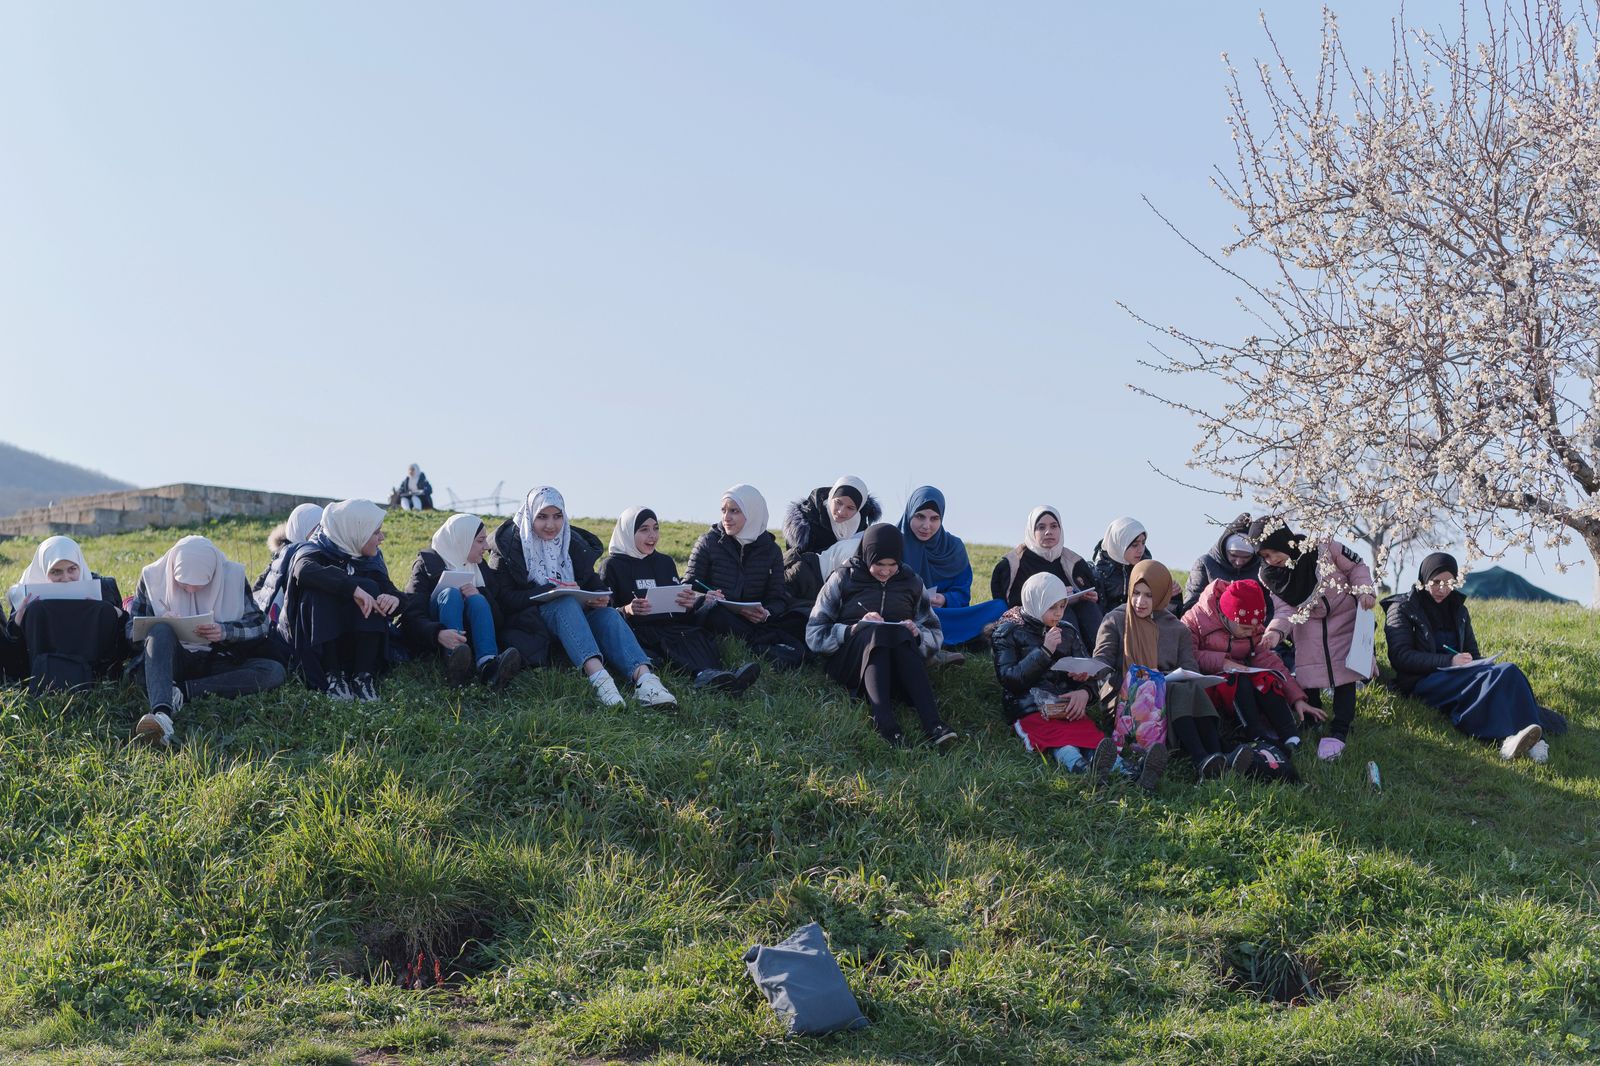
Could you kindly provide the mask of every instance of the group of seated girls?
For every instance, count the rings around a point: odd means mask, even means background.
[[[1115,520],[1094,552],[1094,565],[1060,546],[1060,511],[1042,506],[1033,510],[1023,543],[997,564],[991,589],[1010,606],[993,635],[994,667],[1002,689],[1001,710],[1028,750],[1047,754],[1068,769],[1103,775],[1119,769],[1152,788],[1166,765],[1169,741],[1188,755],[1202,780],[1229,770],[1247,774],[1257,758],[1292,759],[1306,722],[1326,722],[1328,731],[1318,744],[1318,757],[1331,761],[1343,753],[1354,720],[1356,688],[1376,676],[1376,663],[1351,662],[1362,610],[1371,611],[1375,600],[1371,571],[1354,552],[1334,539],[1313,543],[1276,518],[1241,517],[1227,527],[1212,551],[1195,562],[1184,607],[1167,610],[1179,591],[1167,568],[1147,556],[1143,526],[1128,517]],[[1424,561],[1416,590],[1385,599],[1387,649],[1401,689],[1446,713],[1463,733],[1499,743],[1502,758],[1548,758],[1545,736],[1566,732],[1563,716],[1537,703],[1527,679],[1515,665],[1482,659],[1471,626],[1455,559],[1439,552]],[[1332,691],[1332,719],[1321,706],[1324,689]],[[1176,679],[1164,676],[1180,669],[1201,676]],[[1114,725],[1108,738],[1095,716]],[[1278,652],[1293,649],[1293,666]]]
[[[657,670],[673,667],[697,688],[739,693],[758,680],[758,663],[725,664],[717,638],[735,635],[772,669],[788,670],[822,657],[827,676],[867,703],[876,729],[890,745],[906,744],[895,704],[909,705],[927,742],[942,750],[958,738],[939,713],[928,668],[961,660],[951,648],[991,634],[1003,715],[1026,747],[1073,771],[1122,772],[1153,788],[1165,768],[1169,743],[1188,755],[1201,779],[1249,768],[1264,753],[1291,759],[1307,722],[1327,722],[1317,755],[1337,759],[1352,729],[1357,687],[1375,676],[1375,664],[1351,662],[1362,610],[1375,606],[1371,572],[1355,553],[1331,538],[1314,544],[1279,519],[1236,519],[1193,568],[1186,598],[1166,567],[1150,557],[1144,525],[1127,516],[1112,521],[1087,560],[1065,548],[1059,508],[1034,507],[1020,544],[995,564],[989,602],[971,603],[972,568],[964,543],[944,527],[946,498],[932,485],[913,490],[897,525],[872,521],[882,510],[858,477],[846,476],[791,506],[787,557],[768,528],[768,504],[754,487],[740,483],[721,494],[721,518],[695,540],[683,576],[659,548],[659,518],[647,507],[630,507],[617,519],[608,544],[570,523],[562,494],[541,485],[492,533],[474,515],[450,514],[416,556],[405,588],[394,585],[381,550],[385,509],[365,499],[298,507],[269,538],[273,558],[255,583],[204,536],[186,536],[144,570],[126,606],[114,580],[92,572],[78,545],[66,536],[44,540],[7,598],[11,617],[0,619],[0,668],[7,678],[77,684],[127,671],[141,680],[149,706],[134,730],[137,738],[166,745],[187,699],[263,692],[282,684],[289,670],[334,699],[373,700],[392,661],[435,654],[450,682],[501,690],[522,670],[559,656],[588,678],[601,705],[623,706],[622,679],[647,707],[676,703]],[[1539,704],[1517,666],[1481,659],[1453,557],[1437,553],[1425,559],[1416,589],[1385,599],[1387,643],[1401,689],[1448,714],[1461,731],[1500,743],[1503,757],[1547,758],[1545,737],[1566,731],[1564,718]],[[210,618],[190,630],[177,619]]]

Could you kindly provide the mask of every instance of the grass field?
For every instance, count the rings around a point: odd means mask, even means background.
[[[1301,787],[1195,781],[1180,761],[1154,797],[1116,786],[1099,793],[1025,754],[998,714],[995,679],[986,656],[936,677],[947,717],[968,739],[950,755],[885,750],[859,707],[815,670],[765,678],[739,701],[678,688],[680,710],[603,713],[575,673],[528,672],[502,697],[448,689],[432,662],[400,668],[378,704],[336,704],[292,684],[260,698],[191,703],[171,754],[123,745],[141,701],[131,688],[37,701],[14,689],[0,693],[0,1060],[26,1063],[765,1062],[1167,1063],[1586,1062],[1600,1058],[1600,781],[1595,772],[1600,635],[1583,608],[1479,604],[1473,616],[1483,645],[1525,665],[1539,694],[1574,723],[1545,766],[1506,764],[1419,705],[1376,689],[1363,692],[1352,746],[1340,763],[1305,762]],[[743,971],[742,952],[815,918],[827,931],[872,1027],[824,1039],[789,1039]],[[131,593],[139,570],[175,539],[170,531],[89,540],[86,557]],[[254,572],[266,562],[266,523],[236,521],[204,530]],[[401,579],[439,517],[392,516],[386,554]],[[442,960],[443,987],[405,991],[394,979],[418,954]],[[33,544],[0,542],[0,575],[11,582]],[[682,561],[698,528],[668,524],[662,547]],[[975,570],[985,576],[1000,550],[975,550]],[[1382,766],[1382,792],[1365,783],[1368,758]]]

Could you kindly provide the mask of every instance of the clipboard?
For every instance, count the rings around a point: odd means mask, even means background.
[[[102,589],[100,580],[95,578],[69,582],[30,583],[22,586],[22,599],[31,598],[37,600],[98,600],[102,598]]]
[[[136,643],[146,639],[151,629],[157,624],[164,623],[170,625],[181,643],[190,644],[206,644],[210,642],[198,636],[195,631],[199,626],[213,623],[213,614],[208,612],[200,615],[179,617],[139,616],[132,619],[132,628],[131,639]]]
[[[599,601],[609,603],[611,596],[609,590],[596,591],[578,588],[557,587],[529,597],[531,602],[541,604],[551,602],[562,597],[574,597],[590,602]]]

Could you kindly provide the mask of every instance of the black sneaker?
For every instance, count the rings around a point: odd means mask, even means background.
[[[363,673],[356,676],[350,686],[350,690],[354,699],[360,702],[374,702],[379,699],[377,683],[373,675],[369,673]]]
[[[929,742],[937,749],[941,751],[947,750],[950,746],[959,740],[959,735],[945,724],[939,724],[928,735]]]
[[[749,689],[760,676],[761,668],[758,662],[752,661],[741,665],[732,672],[734,683],[728,691],[732,694],[739,694]]]
[[[1109,737],[1104,737],[1096,747],[1090,762],[1090,779],[1093,784],[1099,785],[1108,779],[1116,762],[1119,753],[1115,741]]]
[[[898,732],[891,735],[884,735],[883,738],[886,744],[891,748],[897,750],[905,750],[910,747],[903,734]]]
[[[524,664],[520,651],[513,647],[503,651],[491,661],[493,668],[492,676],[486,682],[493,692],[503,692],[521,670]]]
[[[1214,753],[1204,758],[1197,768],[1197,772],[1199,780],[1207,780],[1220,777],[1227,764],[1225,757],[1219,753]]]
[[[326,679],[325,692],[330,699],[342,702],[353,700],[355,696],[350,684],[342,674],[333,674]]]
[[[1257,757],[1256,749],[1251,744],[1241,744],[1231,755],[1227,761],[1227,768],[1234,773],[1244,776],[1248,775]]]
[[[446,671],[448,683],[455,686],[464,686],[472,679],[474,671],[473,654],[469,644],[463,643],[446,654]]]
[[[1156,789],[1167,765],[1169,756],[1165,745],[1156,745],[1145,754],[1136,782],[1141,789],[1152,792]]]

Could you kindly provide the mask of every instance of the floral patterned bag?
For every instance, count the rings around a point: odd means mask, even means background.
[[[1166,679],[1163,673],[1136,665],[1128,668],[1115,709],[1113,739],[1120,750],[1131,743],[1144,751],[1165,743],[1167,734],[1165,713]]]

